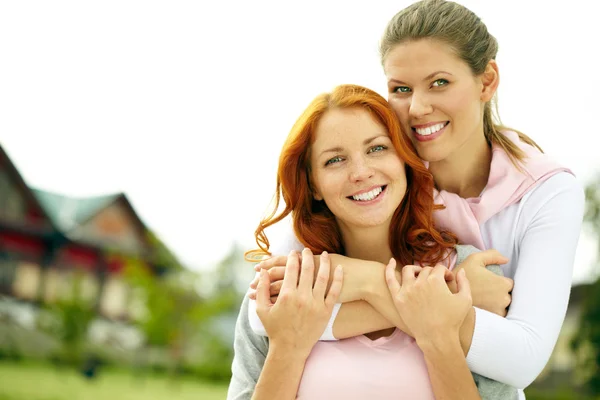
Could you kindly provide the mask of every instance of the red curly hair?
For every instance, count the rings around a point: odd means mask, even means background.
[[[247,260],[255,260],[262,255],[270,255],[269,242],[264,230],[291,214],[295,233],[300,242],[316,254],[326,252],[344,254],[342,236],[334,216],[324,203],[314,199],[310,183],[310,151],[317,125],[327,111],[336,108],[361,108],[369,111],[372,116],[386,127],[393,145],[399,156],[405,163],[407,179],[407,192],[394,214],[390,225],[389,244],[392,254],[400,265],[412,264],[416,261],[426,264],[433,264],[442,260],[457,242],[456,236],[446,231],[439,231],[435,228],[432,217],[435,207],[433,199],[433,177],[419,158],[410,140],[402,133],[395,114],[385,99],[374,91],[357,85],[340,85],[330,93],[321,94],[314,99],[295,123],[284,144],[280,155],[276,185],[275,200],[272,210],[260,223],[255,232],[256,242],[259,248],[246,253]],[[284,210],[277,214],[281,198],[285,205]]]

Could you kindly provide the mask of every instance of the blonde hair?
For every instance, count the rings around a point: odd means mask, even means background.
[[[465,7],[451,1],[439,0],[424,0],[415,3],[398,12],[387,25],[380,44],[380,57],[383,64],[390,51],[397,45],[404,42],[422,39],[432,39],[440,41],[448,45],[460,59],[468,65],[475,76],[482,74],[491,60],[495,60],[498,50],[497,40],[488,31],[486,26],[477,15]],[[520,140],[543,151],[531,138],[520,132],[502,125],[497,111],[497,94],[493,99],[485,104],[483,120],[485,139],[491,144],[495,144],[501,147],[509,156],[514,165],[519,169],[519,163],[523,161],[526,156],[524,152],[501,132],[505,130],[512,130],[518,133]]]

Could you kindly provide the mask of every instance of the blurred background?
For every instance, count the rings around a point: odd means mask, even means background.
[[[233,329],[239,305],[254,271],[243,259],[244,251],[254,248],[254,229],[273,198],[278,152],[293,122],[314,96],[341,83],[358,83],[386,95],[386,87],[377,52],[378,41],[388,20],[411,1],[307,1],[292,3],[269,1],[24,1],[0,3],[0,400],[125,399],[224,399],[230,375]],[[459,1],[479,14],[501,45],[498,57],[502,80],[499,91],[499,109],[504,123],[530,135],[552,156],[573,170],[587,189],[586,223],[577,252],[571,300],[561,337],[543,374],[526,392],[529,399],[591,399],[600,397],[600,290],[598,262],[600,221],[600,163],[598,153],[596,52],[600,29],[587,0],[558,1]]]

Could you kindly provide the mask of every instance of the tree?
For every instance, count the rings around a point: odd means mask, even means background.
[[[596,395],[600,394],[600,279],[596,279],[594,283],[587,287],[582,306],[582,312],[579,323],[579,328],[572,342],[572,347],[577,357],[579,366],[584,372],[584,379],[586,387],[592,394]],[[598,240],[598,253],[597,257],[600,258],[600,175],[596,181],[587,186],[586,191],[586,203],[585,222],[586,226],[590,228]]]

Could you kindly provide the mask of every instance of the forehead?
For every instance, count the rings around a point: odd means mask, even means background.
[[[338,108],[329,110],[325,113],[317,125],[315,132],[313,146],[315,149],[332,145],[342,145],[345,143],[349,144],[355,141],[359,141],[378,135],[388,135],[388,132],[384,125],[380,122],[367,110],[359,107],[342,109]]]
[[[437,71],[443,71],[453,74],[461,74],[470,73],[470,69],[466,62],[459,58],[454,50],[447,44],[441,41],[433,39],[420,39],[401,43],[392,48],[385,59],[384,66],[384,70],[388,79],[421,79]]]

